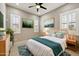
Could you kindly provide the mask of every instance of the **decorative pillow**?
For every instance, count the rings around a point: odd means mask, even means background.
[[[64,38],[64,32],[56,32],[55,35],[55,37],[60,38]]]
[[[40,37],[40,35],[36,35],[31,38],[36,38]]]

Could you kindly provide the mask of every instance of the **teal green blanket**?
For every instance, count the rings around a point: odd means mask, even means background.
[[[56,42],[51,41],[45,38],[32,38],[35,40],[49,47],[53,50],[55,56],[56,56],[63,50],[60,44]]]

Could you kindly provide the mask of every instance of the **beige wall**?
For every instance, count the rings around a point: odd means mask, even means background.
[[[40,21],[41,25],[40,23],[41,29],[39,30],[43,31],[44,27],[43,25],[43,21],[48,19],[51,18],[55,18],[55,29],[58,29],[59,31],[60,27],[60,14],[67,11],[74,9],[79,8],[79,3],[68,3],[70,4],[66,4],[50,12],[42,16],[41,17],[41,23]]]
[[[7,27],[10,27],[10,14],[13,13],[19,15],[21,18],[22,21],[22,18],[33,19],[35,23],[35,20],[39,20],[38,17],[38,16],[31,14],[28,13],[18,9],[8,6],[6,6],[7,12],[6,16],[7,14],[7,23],[6,21],[7,25],[6,23]],[[37,34],[34,32],[34,28],[31,29],[27,28],[22,28],[22,25],[21,27],[21,33],[17,34],[15,34],[15,42],[28,39],[32,37],[32,36]]]
[[[79,4],[77,3],[71,3],[73,4],[69,3],[71,4],[66,4],[50,12],[46,14],[41,16],[40,19],[40,31],[42,31],[44,29],[43,24],[43,20],[45,20],[46,18],[46,20],[50,18],[55,18],[55,29],[58,29],[59,31],[60,27],[60,13],[70,10],[77,8],[79,8]],[[33,19],[35,20],[36,19],[37,21],[37,16],[36,16],[32,14],[27,13],[21,10],[19,10],[15,8],[9,6],[5,7],[7,8],[7,20],[6,24],[7,22],[7,27],[11,26],[10,25],[10,14],[13,13],[17,14],[21,16],[21,18],[27,18],[30,19],[28,18]],[[36,33],[34,33],[34,29],[26,29],[22,28],[21,31],[21,33],[20,34],[16,34],[15,37],[15,41],[19,41],[31,38],[33,35],[36,35]],[[39,25],[38,24],[38,26],[39,26]]]

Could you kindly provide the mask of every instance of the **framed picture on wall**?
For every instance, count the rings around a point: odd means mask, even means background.
[[[3,28],[4,27],[4,23],[3,25],[4,21],[3,19],[3,15],[0,11],[0,28]]]
[[[53,23],[55,23],[54,20],[55,19],[46,19],[48,20],[44,20],[44,27],[47,28],[53,28],[55,24]]]
[[[25,18],[23,18],[22,21],[22,28],[33,28],[34,27],[34,23],[33,20]]]

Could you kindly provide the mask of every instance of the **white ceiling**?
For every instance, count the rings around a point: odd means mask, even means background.
[[[34,3],[19,3],[18,5],[15,3],[9,3],[6,5],[10,5],[9,6],[17,8],[25,11],[30,13],[35,14],[39,16],[51,11],[65,4],[66,3],[43,3],[43,6],[47,8],[47,10],[41,9],[41,7],[37,13],[36,7],[30,8],[28,8],[28,6],[35,5]]]

